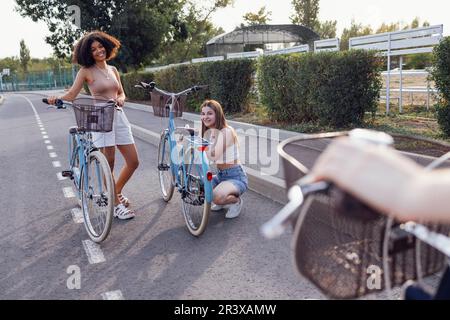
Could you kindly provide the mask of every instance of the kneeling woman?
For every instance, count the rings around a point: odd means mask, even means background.
[[[217,166],[218,174],[214,176],[212,181],[213,185],[213,204],[210,210],[217,211],[223,208],[227,207],[228,211],[225,216],[227,218],[235,218],[240,214],[243,203],[241,196],[248,188],[248,179],[239,160],[238,143],[237,135],[234,129],[227,124],[222,107],[216,100],[207,100],[201,105],[202,137],[210,141],[211,145],[207,150],[207,155],[210,161]]]

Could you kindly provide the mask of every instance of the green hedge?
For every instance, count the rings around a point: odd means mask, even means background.
[[[431,77],[435,84],[435,85],[439,92],[440,102],[436,105],[437,113],[437,119],[441,129],[448,136],[450,136],[450,37],[445,37],[438,46],[435,47],[433,51],[433,67],[431,73]]]
[[[357,50],[352,51],[315,53],[288,55],[266,56],[260,58],[258,72],[258,85],[261,102],[266,106],[273,121],[287,121],[291,123],[314,122],[324,126],[339,128],[361,125],[364,119],[365,112],[376,112],[381,86],[381,60],[372,52]]]
[[[122,74],[121,77],[122,86],[123,86],[125,94],[129,99],[138,100],[146,100],[150,99],[148,91],[133,87],[140,82],[149,82],[153,81],[155,77],[154,73],[150,72],[131,72],[133,73]]]
[[[130,99],[141,100],[146,99],[142,90],[136,90],[133,86],[140,81],[155,81],[158,87],[171,92],[178,92],[194,85],[208,85],[208,89],[190,96],[188,100],[188,110],[193,111],[199,111],[200,104],[207,98],[211,98],[219,101],[223,106],[225,113],[233,113],[242,111],[248,102],[248,100],[253,81],[253,75],[255,71],[255,61],[247,59],[239,59],[235,60],[229,60],[176,66],[153,73],[132,73],[123,75],[122,80],[125,92]]]
[[[158,87],[171,92],[178,92],[188,88],[194,85],[204,84],[200,79],[198,70],[200,66],[192,64],[187,65],[182,65],[165,69],[155,73],[155,81]],[[208,95],[208,91],[204,91],[188,96],[187,105],[187,111],[198,111],[201,103]]]
[[[200,82],[209,86],[209,93],[210,97],[220,102],[226,113],[231,113],[242,112],[245,108],[249,100],[250,95],[250,91],[253,85],[253,76],[256,70],[256,61],[248,59],[238,59],[234,60],[228,60],[199,64],[199,72]]]

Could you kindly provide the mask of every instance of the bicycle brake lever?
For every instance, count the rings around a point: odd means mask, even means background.
[[[273,239],[279,237],[284,233],[291,218],[298,208],[303,204],[304,198],[308,194],[321,191],[326,192],[329,188],[330,184],[322,181],[314,183],[302,185],[300,184],[296,184],[289,189],[288,193],[288,197],[289,201],[272,219],[267,222],[261,227],[261,231],[264,236],[269,239]]]

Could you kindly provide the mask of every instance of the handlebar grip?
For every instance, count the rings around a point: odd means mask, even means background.
[[[197,92],[201,90],[209,88],[208,87],[208,85],[197,85],[193,87],[192,90],[193,92]]]
[[[56,99],[55,102],[55,106],[59,109],[60,109],[64,108],[64,104],[63,100],[59,99]],[[51,105],[50,104],[47,98],[43,98],[42,101],[43,103],[47,104]]]

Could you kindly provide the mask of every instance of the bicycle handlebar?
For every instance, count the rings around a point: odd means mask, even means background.
[[[285,231],[289,222],[298,208],[302,205],[305,197],[310,194],[321,192],[327,192],[330,188],[332,184],[328,182],[324,181],[313,183],[307,183],[303,182],[308,178],[303,178],[287,192],[289,201],[282,210],[275,215],[272,219],[267,222],[261,227],[261,231],[264,236],[271,239],[281,236]],[[355,129],[349,132],[348,136],[354,143],[363,144],[374,144],[381,147],[385,147],[393,144],[393,138],[385,133],[361,129]]]
[[[66,109],[68,105],[69,106],[72,106],[73,104],[73,103],[60,99],[56,99],[55,101],[55,105],[57,109]],[[122,111],[122,108],[118,106],[116,102],[114,100],[110,100],[112,104],[113,101],[115,106],[115,107],[118,111]],[[51,106],[47,98],[43,98],[42,101],[42,102]]]
[[[324,181],[307,184],[302,184],[301,179],[299,183],[290,188],[288,192],[288,196],[289,202],[271,219],[261,227],[261,231],[264,236],[269,239],[277,238],[283,234],[288,226],[288,224],[296,211],[303,203],[306,196],[313,193],[326,192],[330,189],[330,183]]]
[[[66,105],[71,105],[71,103],[65,102],[64,101],[60,99],[56,99],[55,104],[56,108],[59,109],[66,109]],[[50,105],[47,98],[43,98],[42,101],[44,103]]]
[[[172,93],[161,89],[157,87],[156,88],[156,83],[152,81],[152,82],[149,83],[141,82],[137,85],[133,86],[136,88],[147,89],[151,92],[154,90],[162,94],[176,97],[181,95],[193,93],[208,88],[208,86],[206,85],[196,85],[192,87],[177,93]]]

